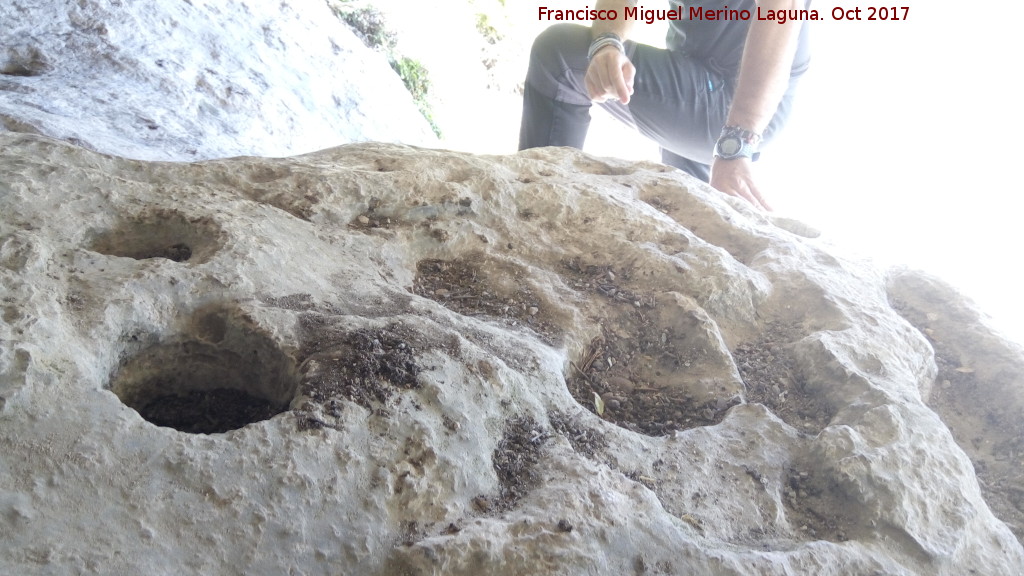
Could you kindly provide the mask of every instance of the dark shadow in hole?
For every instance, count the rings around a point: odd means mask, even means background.
[[[139,260],[155,258],[162,258],[178,262],[202,263],[208,260],[221,246],[219,226],[209,218],[188,219],[181,213],[165,210],[121,220],[113,229],[94,235],[88,249],[107,255],[133,258]]]
[[[125,359],[112,378],[109,387],[122,401],[151,423],[190,433],[222,433],[264,420],[287,410],[298,389],[294,361],[238,311],[222,309],[209,309],[196,314],[188,332],[174,339],[151,346]]]
[[[31,77],[42,75],[41,73],[26,66],[20,63],[12,63],[0,68],[0,74],[8,76]]]
[[[33,77],[40,76],[50,71],[51,66],[42,52],[33,47],[15,46],[0,52],[0,75],[20,77]]]

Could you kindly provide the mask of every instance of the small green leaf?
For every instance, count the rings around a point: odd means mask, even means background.
[[[603,416],[604,411],[605,407],[605,404],[602,398],[594,391],[594,404],[596,412],[599,416]]]

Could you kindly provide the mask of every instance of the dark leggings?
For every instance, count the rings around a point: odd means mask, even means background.
[[[633,94],[628,105],[612,100],[599,104],[617,118],[659,144],[664,163],[681,169],[705,181],[709,180],[713,148],[726,119],[733,92],[732,82],[702,62],[681,53],[626,41],[626,53],[636,69]],[[586,55],[591,39],[589,28],[573,24],[561,24],[550,27],[538,36],[533,46],[526,80],[519,150],[542,146],[568,146],[582,149],[590,121],[590,100],[583,81],[588,64]],[[793,81],[764,135],[765,142],[780,128],[789,113],[794,83]]]

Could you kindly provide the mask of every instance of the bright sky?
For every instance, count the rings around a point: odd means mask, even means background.
[[[1024,227],[1020,220],[1024,187],[1016,178],[1021,160],[1013,144],[1024,131],[1024,91],[1017,82],[1022,75],[1017,35],[1024,11],[1020,3],[973,4],[948,0],[916,0],[886,4],[873,0],[812,3],[825,20],[812,23],[813,61],[801,87],[791,123],[759,161],[761,182],[776,209],[822,230],[825,238],[845,252],[872,258],[882,264],[907,264],[945,279],[975,300],[1001,331],[1024,343],[1024,306],[1020,302],[1016,254]],[[426,64],[442,93],[444,85],[462,87],[442,94],[436,114],[446,132],[445,147],[489,153],[514,152],[522,100],[513,96],[484,96],[465,87],[487,85],[476,52],[457,48],[473,42],[473,22],[452,22],[454,11],[439,11],[436,3],[380,0],[400,30],[405,49]],[[656,158],[656,150],[596,113],[586,150],[603,155]],[[508,20],[499,25],[528,39],[547,24],[536,21],[537,7],[580,8],[596,3],[585,0],[505,0]],[[909,7],[906,21],[833,21],[830,15],[835,7],[860,8],[865,17],[870,6]],[[524,75],[528,41],[511,58],[516,78]],[[663,22],[642,33],[656,43],[665,35]],[[494,9],[498,0],[472,0],[477,7]],[[667,6],[664,0],[641,2],[652,9]]]
[[[906,263],[941,277],[972,297],[1002,331],[1024,343],[1024,307],[1018,285],[1023,275],[1016,270],[1016,250],[1024,244],[1020,239],[1024,188],[1013,166],[1020,164],[1009,145],[1024,129],[1021,53],[1016,36],[1024,11],[1018,2],[987,6],[944,0],[911,3],[907,22],[819,22],[814,29],[814,66],[801,89],[798,114],[772,154],[779,156],[764,164],[766,183],[784,210],[822,228],[836,243],[888,264]],[[850,4],[814,3],[823,14],[833,6]]]

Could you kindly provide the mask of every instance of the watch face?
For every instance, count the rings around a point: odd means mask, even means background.
[[[734,157],[742,148],[742,143],[739,138],[730,136],[721,139],[718,144],[720,154],[724,157]]]

